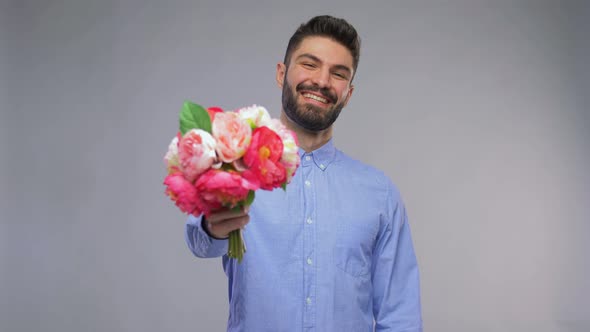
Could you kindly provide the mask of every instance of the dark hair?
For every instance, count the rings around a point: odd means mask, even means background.
[[[285,65],[289,65],[290,59],[293,52],[299,47],[301,43],[306,37],[315,36],[321,36],[330,38],[347,48],[350,52],[353,58],[353,69],[355,74],[357,68],[360,56],[360,39],[354,27],[345,20],[340,18],[337,18],[327,15],[313,17],[307,23],[301,24],[290,39],[287,48],[284,60]]]

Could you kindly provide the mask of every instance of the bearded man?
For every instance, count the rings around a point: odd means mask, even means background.
[[[205,218],[189,217],[185,237],[190,250],[198,257],[221,257],[228,280],[230,310],[227,331],[319,331],[367,331],[422,332],[422,326],[418,264],[413,247],[406,211],[398,190],[384,173],[349,157],[335,147],[332,139],[333,125],[355,90],[352,82],[359,62],[360,40],[354,27],[344,20],[328,16],[317,16],[299,27],[289,41],[284,60],[277,65],[276,80],[282,91],[281,121],[297,134],[300,148],[301,165],[286,190],[260,191],[251,207],[242,211],[222,211]],[[241,263],[227,257],[228,233],[243,227],[250,221],[248,229],[243,233],[248,250]]]

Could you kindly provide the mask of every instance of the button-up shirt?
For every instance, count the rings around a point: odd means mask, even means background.
[[[212,238],[202,229],[201,218],[190,217],[187,223],[185,238],[191,251],[198,257],[223,257],[222,264],[228,278],[229,308],[228,331],[268,332],[287,331],[371,331],[422,332],[419,273],[406,212],[399,192],[385,174],[345,155],[330,142],[309,154],[300,149],[301,165],[286,190],[257,191],[255,200],[250,209],[250,222],[243,232],[247,250],[241,263],[226,257],[227,241]]]

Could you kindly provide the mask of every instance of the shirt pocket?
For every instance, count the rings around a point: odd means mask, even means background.
[[[337,229],[336,243],[333,248],[332,253],[334,262],[337,267],[351,276],[357,278],[368,276],[371,272],[372,260],[372,252],[377,232],[367,225],[367,227],[356,226]]]

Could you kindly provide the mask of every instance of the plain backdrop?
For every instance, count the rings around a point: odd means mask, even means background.
[[[351,155],[385,171],[399,187],[407,205],[420,267],[425,331],[458,332],[484,331],[590,332],[590,66],[590,1],[316,1],[154,1],[2,0],[0,7],[0,331],[224,331],[227,317],[227,284],[219,259],[197,259],[187,250],[183,237],[185,218],[165,195],[162,181],[166,171],[162,159],[178,125],[177,118],[184,99],[231,109],[256,103],[266,106],[275,117],[280,113],[280,91],[275,82],[276,63],[282,61],[287,41],[298,25],[319,13],[347,18],[362,36],[362,52],[353,96],[335,126],[335,145]]]

